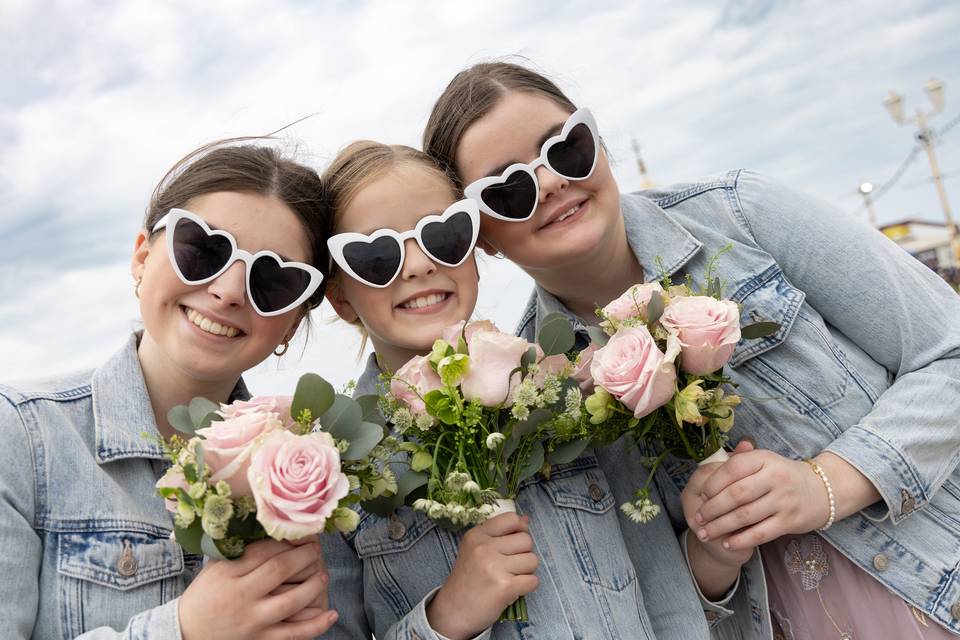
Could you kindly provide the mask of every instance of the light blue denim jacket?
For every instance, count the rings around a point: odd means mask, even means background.
[[[643,529],[643,551],[636,557],[626,544],[620,530],[634,527],[621,514],[614,499],[620,477],[605,474],[598,465],[598,457],[591,452],[569,464],[555,467],[548,481],[539,476],[524,483],[518,496],[518,510],[531,516],[530,531],[541,563],[537,571],[539,589],[527,596],[529,623],[497,623],[478,638],[563,640],[585,638],[635,640],[650,638],[688,640],[708,637],[709,632],[671,526],[665,517]],[[460,535],[441,528],[421,514],[405,507],[386,519],[363,513],[358,530],[347,536],[321,536],[330,577],[331,606],[340,612],[340,620],[325,638],[370,638],[372,632],[380,640],[436,640],[441,638],[428,624],[424,609],[435,591],[445,582],[456,560]],[[357,395],[375,393],[379,369],[372,355],[356,389]]]
[[[0,550],[0,631],[8,638],[83,638],[87,640],[179,640],[178,597],[199,570],[202,558],[186,554],[170,537],[173,522],[154,486],[163,468],[161,449],[141,434],[158,434],[136,350],[138,336],[133,334],[122,349],[94,371],[12,388],[0,384]],[[233,397],[247,396],[240,382]]]
[[[719,277],[726,283],[725,294],[743,306],[743,321],[772,320],[782,325],[776,335],[738,343],[727,369],[744,401],[737,411],[732,442],[751,435],[759,446],[793,459],[809,458],[827,449],[859,469],[878,488],[883,501],[837,523],[823,534],[838,550],[898,595],[955,632],[960,632],[960,373],[960,298],[936,275],[879,232],[816,199],[749,172],[735,171],[716,178],[621,197],[629,244],[650,280],[658,279],[658,260],[676,282],[689,275],[701,286],[706,261],[729,243],[733,249],[719,260]],[[733,636],[770,638],[769,615],[759,558],[755,553],[733,602],[737,624]],[[685,528],[678,496],[694,465],[669,459],[656,480],[677,530]],[[521,321],[518,333],[531,339],[538,321],[552,311],[571,313],[552,295],[538,287]],[[634,482],[642,480],[642,470],[634,469]]]

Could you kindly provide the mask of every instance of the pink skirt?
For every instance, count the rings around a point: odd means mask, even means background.
[[[775,638],[787,640],[871,640],[886,638],[901,640],[930,639],[957,640],[956,636],[922,612],[892,593],[866,572],[855,565],[817,534],[787,535],[760,547],[766,573]]]

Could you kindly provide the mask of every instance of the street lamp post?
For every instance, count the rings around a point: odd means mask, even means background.
[[[919,107],[916,108],[916,116],[912,118],[904,116],[903,97],[891,90],[882,103],[897,124],[914,123],[917,127],[916,137],[927,154],[933,178],[936,185],[952,247],[954,266],[960,266],[960,239],[943,183],[934,149],[934,139],[935,133],[927,124],[928,117],[942,112],[944,105],[944,85],[940,80],[932,79],[926,84],[924,90],[933,107],[933,111],[925,112]],[[869,197],[864,192],[864,198]]]
[[[869,222],[873,228],[877,226],[876,214],[870,193],[873,191],[873,184],[869,182],[864,182],[859,185],[858,190],[864,199],[864,203],[868,213]]]

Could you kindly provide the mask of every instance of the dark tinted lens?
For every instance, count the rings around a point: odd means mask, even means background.
[[[516,171],[508,177],[505,182],[487,187],[481,191],[481,198],[488,207],[497,213],[505,217],[515,219],[525,219],[531,215],[536,205],[537,195],[536,185],[532,177],[524,171]]]
[[[201,281],[212,276],[222,269],[232,255],[232,246],[226,237],[218,235],[208,235],[204,229],[190,219],[179,219],[173,230],[173,257],[183,277],[192,282]]]
[[[551,167],[565,177],[577,179],[586,177],[592,169],[595,158],[595,148],[594,139],[587,124],[582,123],[575,126],[569,133],[565,140],[554,145],[548,150],[547,158]]]
[[[343,257],[352,270],[363,279],[370,283],[377,285],[385,285],[393,278],[400,268],[400,259],[401,255],[400,246],[394,237],[385,236],[370,242],[351,242],[343,247]]]
[[[465,212],[457,212],[442,222],[431,222],[423,227],[421,233],[421,240],[426,251],[435,259],[448,265],[455,265],[462,261],[471,249],[471,242],[473,238],[473,222],[469,214]]]
[[[266,312],[272,312],[285,308],[297,300],[307,288],[311,279],[309,273],[298,267],[289,266],[284,267],[276,260],[267,256],[260,256],[252,264],[250,274],[250,295],[259,310]]]

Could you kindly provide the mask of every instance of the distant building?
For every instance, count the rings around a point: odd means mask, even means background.
[[[943,224],[932,222],[913,220],[904,221],[880,227],[880,231],[898,244],[924,264],[941,275],[954,286],[958,285],[958,271],[954,264],[951,246],[949,229]]]

